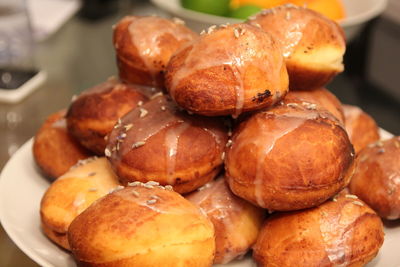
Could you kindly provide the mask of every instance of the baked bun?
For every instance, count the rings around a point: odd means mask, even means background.
[[[49,187],[43,197],[41,202],[40,211],[43,231],[51,240],[65,249],[69,249],[66,233],[69,226],[73,219],[84,210],[93,202],[108,193],[119,185],[118,180],[111,168],[109,162],[104,158],[91,158],[81,161],[53,183]]]
[[[355,194],[364,201],[377,212],[380,217],[391,220],[400,219],[400,137],[395,137],[385,141],[379,141],[366,147],[358,153],[356,160],[357,166],[353,177],[350,184],[350,191]]]
[[[128,83],[133,83],[145,85],[162,87],[164,83],[164,72],[172,54],[181,47],[191,41],[197,38],[197,34],[192,31],[183,25],[183,21],[175,18],[173,21],[154,16],[138,17],[140,16],[127,16],[120,21],[114,28],[113,42],[116,52],[119,75],[122,80]]]
[[[259,28],[244,24],[208,28],[208,34],[203,34],[200,38],[175,54],[168,64],[166,76],[166,86],[170,94],[181,107],[194,113],[208,116],[229,115],[238,116],[241,112],[255,110],[272,105],[278,101],[286,94],[288,87],[288,77],[284,61],[278,46],[270,36]]]
[[[176,105],[166,96],[159,96],[150,101],[139,108],[133,110],[122,118],[110,135],[105,155],[108,156],[113,167],[123,184],[135,181],[145,182],[154,180],[163,185],[172,185],[175,191],[182,193],[191,192],[214,178],[222,168],[223,160],[223,154],[227,140],[227,132],[220,119],[195,116],[178,110]]]
[[[261,209],[254,206],[248,202],[234,195],[230,190],[223,176],[216,180],[208,183],[186,197],[190,201],[199,207],[208,217],[214,225],[216,238],[216,252],[214,260],[214,264],[224,264],[229,262],[236,258],[243,256],[255,242],[262,224],[264,218],[265,212]]]
[[[374,119],[365,112],[358,107],[349,105],[343,105],[343,108],[345,116],[345,127],[351,141],[354,147],[356,153],[357,153],[366,146],[379,140],[380,139],[379,130],[377,125]]]
[[[289,4],[270,9],[266,9],[248,20],[248,24],[259,26],[271,35],[277,42],[282,50],[283,55],[285,59],[290,82],[290,90],[309,90],[319,88],[325,85],[337,74],[343,71],[344,67],[342,62],[346,47],[345,42],[344,32],[337,23],[316,12],[309,9]]]
[[[104,155],[104,151],[106,144],[105,138],[111,131],[118,120],[121,117],[141,103],[147,100],[147,97],[141,92],[142,88],[132,85],[123,84],[112,78],[101,84],[87,90],[82,93],[72,102],[66,115],[68,128],[69,132],[85,147],[98,155]]]
[[[318,207],[301,211],[276,214],[269,217],[262,229],[254,248],[253,257],[258,262],[258,266],[280,267],[305,266],[347,266],[354,267],[363,266],[375,257],[383,243],[384,235],[382,222],[376,213],[353,195],[343,193],[332,201],[328,201]]]
[[[88,157],[92,154],[80,145],[67,131],[65,115],[65,109],[52,114],[48,117],[34,137],[33,150],[33,154],[35,161],[41,170],[45,175],[53,180],[68,171],[70,167],[77,163],[78,161]]]
[[[140,184],[136,183],[131,186],[116,191],[99,200],[82,213],[72,222],[68,232],[68,239],[74,256],[79,266],[144,266],[191,266],[195,267],[210,266],[213,260],[215,250],[214,231],[212,224],[204,214],[194,205],[175,192],[160,188],[154,183]]]
[[[277,106],[267,111],[257,113],[245,121],[234,131],[231,143],[226,152],[225,168],[227,180],[232,191],[237,195],[258,206],[271,210],[278,210],[282,211],[303,209],[319,205],[345,187],[348,183],[354,168],[353,163],[354,154],[352,146],[345,131],[337,120],[329,112],[316,110],[314,106],[292,105],[288,104]]]
[[[316,104],[318,109],[324,109],[329,112],[340,121],[343,126],[345,123],[345,118],[341,102],[337,99],[335,95],[328,90],[324,88],[319,88],[314,90],[308,91],[290,91],[284,99],[284,103],[298,103],[306,105],[312,107],[308,103]]]

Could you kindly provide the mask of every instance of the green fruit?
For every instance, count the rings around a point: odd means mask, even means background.
[[[220,16],[225,16],[229,14],[230,8],[230,0],[181,0],[181,3],[184,8],[189,9],[196,11],[215,15]]]
[[[250,16],[255,14],[261,11],[262,10],[260,7],[253,5],[244,5],[232,10],[229,15],[231,17],[241,19],[246,19]]]

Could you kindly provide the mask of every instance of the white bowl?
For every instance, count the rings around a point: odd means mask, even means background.
[[[349,41],[355,38],[360,31],[365,23],[383,12],[387,4],[387,0],[342,0],[346,13],[346,18],[340,21],[340,25],[344,28],[348,42]],[[180,0],[151,0],[152,3],[158,7],[170,13],[175,16],[185,19],[189,27],[198,32],[211,26],[226,23],[235,23],[242,22],[242,20],[232,18],[217,16],[185,9],[180,4]]]

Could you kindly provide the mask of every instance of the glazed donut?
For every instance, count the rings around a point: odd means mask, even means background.
[[[288,87],[288,77],[284,61],[279,48],[271,36],[258,28],[245,24],[223,25],[218,28],[214,26],[210,27],[207,32],[195,41],[175,54],[168,63],[165,79],[167,89],[172,97],[181,107],[194,113],[208,116],[229,115],[237,116],[242,112],[255,110],[273,105],[286,94]]]
[[[324,88],[319,88],[314,90],[308,91],[290,91],[283,100],[285,104],[286,103],[295,103],[300,102],[300,104],[309,105],[309,103],[316,104],[319,109],[324,109],[328,111],[340,121],[343,126],[345,123],[345,117],[342,106],[341,102],[337,99],[335,95],[328,90]]]
[[[36,163],[43,173],[48,177],[53,180],[68,171],[70,167],[77,163],[78,161],[88,157],[92,154],[81,146],[67,131],[65,116],[66,110],[62,110],[52,114],[48,117],[34,137],[33,150],[33,155]]]
[[[67,238],[67,230],[72,220],[92,203],[96,200],[105,195],[111,190],[119,186],[118,180],[111,168],[109,162],[104,158],[88,158],[88,159],[80,161],[66,173],[60,177],[53,183],[49,187],[42,198],[40,208],[40,212],[43,231],[51,240],[65,249],[69,249]]]
[[[369,145],[359,152],[356,159],[357,166],[349,187],[352,193],[355,194],[364,201],[377,212],[380,217],[391,220],[395,220],[400,218],[400,137],[395,137],[385,141],[379,141],[373,144]]]
[[[316,12],[306,8],[296,6],[291,4],[288,4],[263,11],[248,20],[249,24],[257,26],[269,33],[276,40],[280,47],[286,62],[287,69],[289,76],[289,84],[290,90],[309,90],[319,88],[325,85],[337,74],[343,71],[344,67],[342,62],[346,47],[345,42],[344,32],[337,23]]]
[[[349,105],[343,105],[343,107],[345,118],[345,127],[351,141],[354,147],[356,153],[357,153],[366,146],[379,140],[380,139],[379,130],[377,125],[374,119],[365,112],[358,107]]]
[[[213,225],[205,215],[194,205],[175,192],[162,188],[155,183],[151,182],[145,184],[135,183],[130,186],[112,193],[99,200],[78,216],[71,224],[68,231],[68,239],[74,256],[79,266],[144,266],[191,266],[196,267],[211,266],[215,251],[214,230]]]
[[[125,82],[145,85],[163,87],[164,83],[164,72],[169,61],[173,53],[181,47],[197,38],[197,34],[192,31],[183,25],[183,21],[176,19],[172,21],[162,18],[154,16],[141,17],[137,16],[127,16],[120,21],[114,28],[113,43],[116,51],[117,63],[120,78]]]
[[[272,210],[282,211],[303,209],[315,206],[320,204],[344,188],[348,183],[354,169],[353,162],[354,155],[352,146],[345,131],[331,113],[324,111],[317,110],[314,104],[307,106],[290,103],[277,106],[267,111],[256,113],[237,127],[226,151],[225,166],[227,180],[232,191],[237,195],[260,207]]]
[[[86,148],[98,155],[104,155],[104,151],[106,144],[105,138],[109,134],[120,117],[124,115],[139,104],[144,102],[148,99],[144,94],[141,87],[119,83],[121,82],[111,77],[108,81],[89,89],[80,94],[77,98],[73,100],[66,115],[68,131],[73,136]]]
[[[262,224],[265,215],[263,210],[254,206],[246,201],[234,195],[230,190],[223,176],[216,180],[208,183],[186,197],[190,201],[201,209],[208,217],[214,225],[216,238],[216,252],[214,260],[214,264],[224,264],[229,262],[244,255],[255,242]]]
[[[377,214],[354,195],[343,193],[332,201],[328,201],[318,207],[301,211],[276,214],[269,217],[263,227],[253,250],[253,256],[259,266],[278,267],[307,266],[347,266],[356,267],[363,266],[375,257],[383,243],[384,238],[383,225]]]
[[[121,122],[115,126],[110,135],[108,144],[105,153],[123,184],[135,181],[146,182],[152,180],[156,181],[163,185],[172,185],[175,191],[182,193],[191,192],[214,178],[222,168],[224,151],[227,140],[227,132],[221,119],[202,117],[188,114],[178,110],[177,106],[166,96],[160,95],[142,106],[133,110],[121,118]]]

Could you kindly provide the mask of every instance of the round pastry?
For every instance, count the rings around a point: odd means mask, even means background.
[[[179,105],[185,109],[195,113],[208,116],[229,115],[238,116],[241,112],[254,110],[271,106],[282,98],[286,94],[288,87],[288,77],[284,61],[278,46],[270,36],[259,28],[244,24],[223,25],[217,29],[215,25],[209,28],[208,32],[192,43],[175,54],[171,59],[167,68],[166,77],[166,86],[170,94]]]
[[[67,230],[72,220],[92,203],[96,200],[110,192],[113,189],[119,186],[118,180],[111,168],[109,162],[104,158],[90,158],[85,160],[80,161],[66,173],[51,184],[45,193],[41,202],[40,211],[43,231],[51,240],[65,249],[69,249],[67,238]]]
[[[265,214],[263,210],[254,206],[246,201],[234,195],[230,190],[223,176],[216,180],[208,183],[186,197],[190,201],[200,208],[208,217],[214,225],[216,239],[216,252],[214,260],[214,264],[224,264],[229,262],[244,255],[255,242],[262,224]]]
[[[74,256],[79,266],[161,266],[191,266],[196,267],[211,266],[215,251],[214,230],[213,225],[203,213],[195,206],[178,194],[159,186],[155,183],[150,182],[146,184],[135,183],[131,186],[116,191],[99,200],[82,213],[72,222],[68,232],[68,239]]]
[[[268,218],[261,231],[254,249],[253,256],[260,266],[278,267],[305,266],[347,266],[356,267],[363,266],[375,257],[383,243],[384,235],[382,222],[375,212],[353,195],[343,193],[332,201],[328,201],[316,208],[301,211],[276,214]]]
[[[354,169],[353,164],[354,155],[352,146],[345,131],[331,113],[324,111],[318,110],[313,106],[293,105],[289,104],[285,105],[279,105],[267,111],[257,113],[239,125],[234,132],[228,148],[225,161],[226,177],[232,191],[237,195],[258,206],[271,210],[296,210],[312,207],[322,203],[347,185]]]
[[[191,115],[178,110],[175,104],[165,96],[159,96],[148,102],[141,107],[133,110],[123,117],[120,122],[110,134],[109,141],[105,152],[118,176],[123,184],[135,181],[145,182],[154,180],[163,185],[172,185],[175,191],[182,193],[191,192],[214,178],[222,168],[224,151],[227,140],[227,132],[220,119],[210,118]]]
[[[349,105],[343,105],[343,107],[345,118],[345,127],[351,141],[354,147],[356,153],[357,153],[366,146],[379,140],[380,139],[379,130],[375,120],[371,117],[365,112],[358,107]]]
[[[120,21],[114,28],[113,44],[116,50],[117,61],[120,79],[126,82],[145,85],[162,87],[164,84],[164,72],[171,57],[179,48],[197,38],[197,34],[184,26],[184,22],[178,19],[172,21],[162,18],[154,16],[141,17],[137,16],[127,16]]]
[[[369,145],[359,152],[356,159],[356,169],[350,184],[350,191],[355,194],[364,201],[377,212],[380,217],[391,220],[400,219],[400,137],[394,137],[385,141],[379,141],[373,144]]]
[[[67,131],[65,116],[65,110],[62,110],[53,114],[48,117],[34,137],[33,150],[33,155],[36,163],[44,174],[53,180],[68,171],[70,167],[77,163],[77,162],[90,156],[90,152],[81,146]]]
[[[139,104],[143,103],[147,98],[141,90],[144,89],[135,86],[122,83],[112,78],[101,84],[87,90],[80,94],[71,104],[66,116],[68,129],[69,133],[73,136],[85,147],[98,155],[104,155],[104,151],[106,144],[105,137],[109,134],[120,117],[124,115]]]
[[[341,102],[337,99],[335,95],[328,90],[324,88],[319,88],[314,90],[308,91],[290,91],[284,99],[284,103],[298,103],[311,107],[313,106],[308,104],[312,103],[317,105],[318,109],[324,109],[328,111],[340,121],[343,126],[345,122],[345,118]]]
[[[343,71],[344,67],[342,62],[346,47],[345,44],[345,39],[343,31],[337,23],[312,10],[294,5],[288,4],[271,9],[265,10],[255,16],[250,18],[248,23],[260,27],[270,34],[278,43],[285,59],[288,73],[290,90],[309,90],[319,88],[325,85],[337,74]]]

